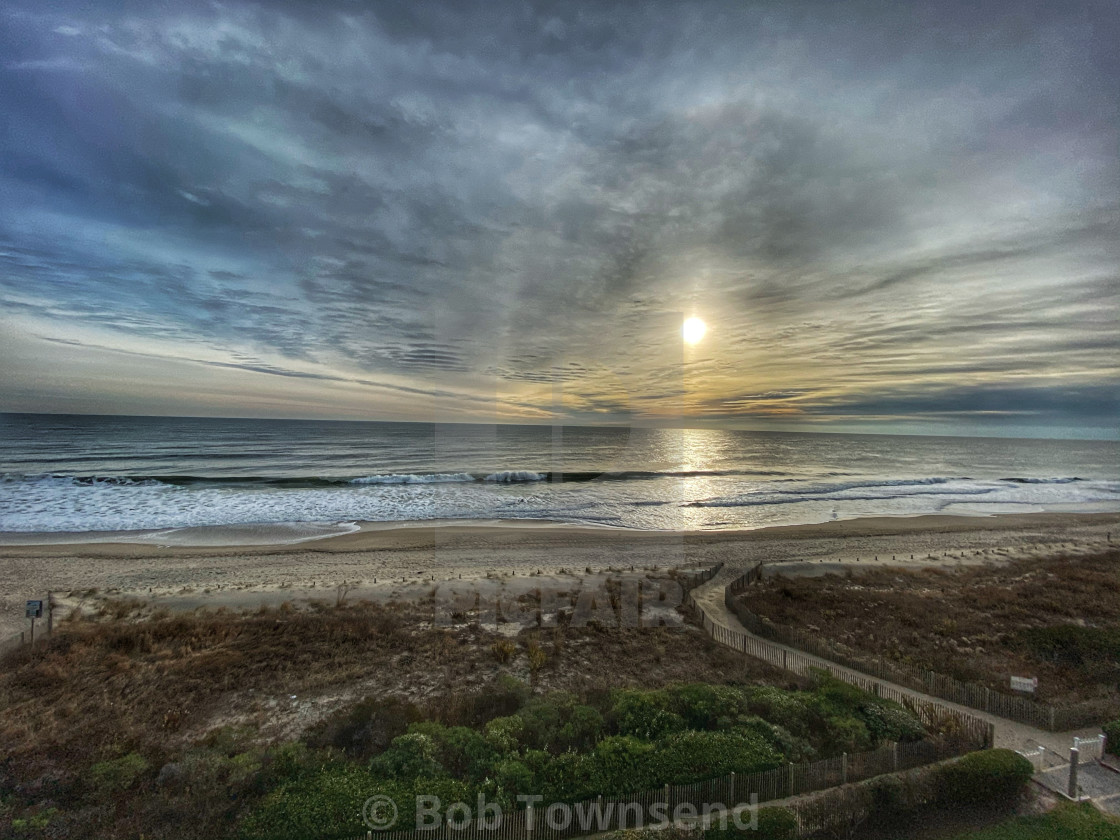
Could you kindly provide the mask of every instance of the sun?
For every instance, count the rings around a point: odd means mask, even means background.
[[[682,335],[685,342],[689,344],[696,344],[701,341],[707,331],[707,327],[704,321],[697,317],[693,316],[688,318],[683,322],[682,331]]]

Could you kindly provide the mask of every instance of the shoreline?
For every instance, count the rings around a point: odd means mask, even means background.
[[[567,584],[585,577],[631,569],[652,571],[717,563],[744,570],[762,560],[789,574],[818,574],[878,563],[915,567],[1005,563],[1016,558],[1061,553],[1074,556],[1104,549],[1110,534],[1120,543],[1120,513],[1043,513],[981,517],[935,515],[837,520],[822,524],[774,526],[746,531],[648,532],[536,522],[422,525],[390,527],[375,526],[326,539],[284,545],[163,547],[155,544],[90,543],[0,546],[0,640],[27,627],[23,617],[24,600],[42,598],[50,591],[64,608],[56,620],[78,603],[132,597],[171,608],[249,608],[291,600],[333,600],[339,584],[351,585],[354,599],[411,598],[429,590],[434,582],[463,579],[487,586],[504,586],[508,581]]]
[[[363,539],[362,535],[382,535],[405,531],[453,532],[542,530],[569,533],[619,534],[638,539],[653,537],[694,538],[710,537],[739,538],[752,534],[805,531],[811,529],[856,529],[888,523],[918,523],[915,529],[924,530],[941,522],[966,530],[964,522],[985,522],[1044,521],[1049,518],[1112,517],[1120,526],[1120,511],[1083,510],[1079,511],[1054,510],[1025,512],[887,514],[841,518],[818,523],[797,523],[744,528],[673,530],[644,529],[598,523],[576,523],[560,520],[536,519],[440,519],[316,522],[251,523],[121,531],[47,532],[0,531],[0,557],[26,548],[37,554],[40,550],[55,548],[76,550],[100,545],[126,551],[133,547],[186,553],[209,550],[270,552],[316,545],[314,550],[354,550],[345,538]],[[914,530],[916,526],[905,526],[902,530]],[[374,544],[378,537],[367,537]],[[346,548],[331,548],[344,543]]]
[[[593,523],[572,523],[556,520],[509,519],[434,519],[430,520],[357,520],[332,523],[316,522],[250,523],[226,525],[185,526],[173,528],[120,531],[92,531],[24,532],[0,531],[0,552],[7,548],[102,545],[140,545],[163,548],[222,548],[231,550],[253,547],[272,548],[330,540],[355,533],[367,533],[426,528],[568,528],[579,530],[608,530],[632,533],[668,533],[672,532],[637,529]]]

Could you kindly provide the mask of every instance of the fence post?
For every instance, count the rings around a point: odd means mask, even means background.
[[[1049,709],[1049,727],[1050,731],[1055,731],[1055,708],[1052,704]]]
[[[1070,766],[1068,788],[1068,796],[1075,801],[1077,800],[1079,750],[1077,746],[1073,746],[1070,752]]]
[[[848,784],[848,755],[845,751],[842,755],[842,784]]]
[[[899,742],[893,742],[892,747],[892,767],[896,773],[899,769],[900,764],[899,749]]]

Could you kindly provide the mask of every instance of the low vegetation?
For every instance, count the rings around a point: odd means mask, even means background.
[[[1120,757],[1120,719],[1105,724],[1102,728],[1106,738],[1106,749],[1109,754]]]
[[[973,813],[979,817],[990,816],[994,809],[1006,814],[1014,813],[1033,773],[1031,763],[1013,750],[995,749],[971,753],[957,760],[921,767],[902,773],[879,776],[857,784],[829,789],[797,804],[804,829],[817,832],[806,836],[841,838],[869,837],[879,840],[914,836],[929,837],[928,827],[948,814],[956,820]]]
[[[269,793],[245,815],[241,828],[248,838],[328,837],[321,827],[348,825],[366,797],[383,793],[399,803],[414,803],[417,795],[434,794],[446,802],[475,802],[480,795],[508,811],[518,808],[518,795],[540,794],[546,804],[622,796],[668,785],[688,784],[733,772],[741,774],[773,769],[789,761],[867,749],[884,740],[916,740],[926,734],[920,724],[904,709],[825,678],[810,690],[785,690],[769,686],[675,685],[660,689],[635,689],[532,695],[525,686],[505,679],[484,695],[486,708],[431,709],[427,714],[401,706],[364,705],[325,722],[307,737],[312,746],[337,750],[337,759],[314,766]],[[401,807],[402,823],[413,824],[415,812]]]
[[[1026,787],[1034,772],[1031,763],[1019,753],[1005,749],[995,749],[970,754],[945,766],[941,772],[941,778],[945,788],[943,798],[947,801],[960,805],[979,804],[992,800],[1010,802]]]
[[[1105,815],[1089,804],[1078,804],[1067,803],[1059,806],[1045,815],[1013,818],[994,826],[956,836],[951,840],[1120,840],[1120,820]]]
[[[354,831],[353,796],[377,783],[399,790],[421,778],[449,797],[478,790],[498,799],[532,788],[562,800],[750,769],[866,748],[885,739],[921,737],[921,730],[905,711],[836,685],[812,686],[717,645],[694,626],[622,629],[561,627],[502,636],[468,623],[437,629],[416,605],[341,603],[337,606],[264,609],[254,613],[152,613],[131,602],[94,619],[67,620],[41,648],[8,654],[0,664],[0,837],[279,837],[297,814],[319,814],[318,832]]]
[[[945,674],[1008,691],[1010,675],[1039,677],[1038,699],[1048,702],[1098,701],[1103,708],[1120,709],[1120,551],[1112,550],[1089,556],[1018,560],[1007,565],[909,570],[868,567],[842,575],[789,578],[776,576],[746,590],[739,598],[747,609],[774,622],[827,636],[846,651]]]

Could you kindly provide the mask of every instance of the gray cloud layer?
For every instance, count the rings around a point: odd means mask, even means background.
[[[105,397],[88,379],[36,385],[36,347],[49,366],[66,346],[102,354],[98,375],[111,378],[120,350],[152,361],[123,390],[152,411],[234,411],[201,388],[180,399],[182,368],[160,370],[159,358],[189,360],[239,376],[282,407],[285,396],[323,416],[427,416],[432,410],[541,420],[555,412],[578,421],[686,415],[734,424],[922,420],[966,429],[1011,414],[1034,426],[1107,427],[1116,420],[1120,217],[1118,17],[1110,4],[662,3],[341,3],[10,5],[0,20],[0,101],[8,128],[0,136],[0,300],[7,316],[0,345],[27,362],[9,374],[7,408],[79,408]],[[712,328],[705,343],[682,353],[675,331],[681,313],[701,315]],[[382,384],[397,396],[371,406],[361,394]],[[308,382],[358,391],[300,391]]]

